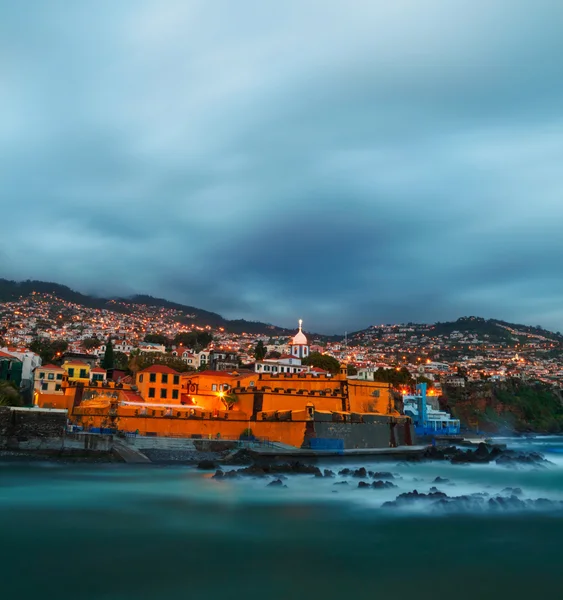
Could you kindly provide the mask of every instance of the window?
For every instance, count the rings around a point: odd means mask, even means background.
[[[217,391],[217,386],[216,384],[212,384],[212,391]]]
[[[53,373],[49,373],[48,375],[48,379],[50,380],[54,380],[54,375]]]
[[[39,379],[43,379],[45,378],[45,374],[44,372],[40,372],[39,375]]]
[[[156,381],[156,374],[154,373],[150,373],[149,377],[149,381],[152,383],[155,383]]]
[[[56,384],[55,387],[55,391],[59,391],[61,390],[61,386],[60,384]]]
[[[142,383],[143,381],[143,375],[142,373],[139,377],[139,382]]]
[[[58,380],[62,380],[62,375],[63,374],[59,373],[56,375],[56,379]]]
[[[80,369],[80,378],[83,379],[88,378],[87,370],[85,369]]]
[[[68,371],[68,376],[70,377],[74,377],[74,368],[69,368]]]
[[[155,388],[149,388],[148,393],[149,398],[154,398],[155,396]]]
[[[167,397],[167,389],[163,388],[161,388],[160,393],[160,398],[162,399],[166,399]]]
[[[172,390],[172,399],[178,399],[179,391],[175,389],[176,390]]]
[[[175,385],[179,385],[179,375],[174,375],[173,378],[173,384]],[[190,358],[190,362],[192,362],[191,360]]]
[[[48,389],[48,384],[47,382],[43,382],[41,385],[41,390],[43,391],[47,391]]]
[[[94,374],[92,378],[94,382],[95,381],[103,381],[103,375],[101,374]]]
[[[168,382],[168,375],[166,374],[162,374],[161,380],[163,384],[167,384]]]

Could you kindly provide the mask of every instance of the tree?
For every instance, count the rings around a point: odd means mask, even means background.
[[[255,360],[260,361],[264,359],[266,355],[266,349],[262,340],[259,340],[255,348],[254,354]]]
[[[6,381],[0,381],[0,406],[23,406],[23,399],[19,392],[17,388],[12,382]]]
[[[317,367],[328,371],[333,374],[338,374],[340,370],[340,365],[339,361],[330,355],[322,354],[318,352],[313,352],[307,357],[302,360],[302,364]]]
[[[281,357],[281,353],[277,351],[271,351],[267,354],[266,358],[271,359],[278,359]]]
[[[226,393],[228,394],[220,395],[220,398],[225,407],[227,411],[231,410],[238,400],[238,397],[233,393]]]
[[[86,350],[90,350],[96,348],[97,348],[101,345],[101,341],[96,337],[91,337],[91,338],[84,339],[82,344]]]
[[[350,364],[348,364],[347,367],[347,375],[352,376],[353,376],[357,375],[358,371],[358,370],[354,365]]]
[[[129,358],[125,353],[118,351],[114,351],[114,368],[121,370],[128,370]]]
[[[200,351],[206,348],[210,344],[213,339],[212,335],[208,332],[205,331],[201,332],[194,332],[180,333],[175,336],[173,343],[177,346],[181,345],[192,349],[196,351]]]
[[[106,348],[103,359],[101,364],[102,368],[107,369],[114,369],[114,354],[112,342],[110,337],[108,337]]]
[[[47,364],[55,361],[61,358],[63,353],[68,349],[68,342],[64,340],[53,340],[53,341],[43,338],[37,337],[30,345],[30,349],[41,357],[42,361],[42,364]]]
[[[150,343],[158,344],[167,347],[171,345],[171,341],[166,336],[159,334],[154,334],[150,333],[145,335],[144,340],[145,342]]]
[[[392,384],[394,386],[413,386],[414,381],[406,367],[389,369],[378,368],[374,374],[374,381]]]

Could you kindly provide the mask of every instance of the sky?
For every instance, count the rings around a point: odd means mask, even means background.
[[[563,2],[559,0],[295,0],[203,0],[59,0],[0,1],[0,278],[53,280],[83,292],[104,295],[149,294],[217,312],[226,317],[265,321],[292,328],[301,317],[308,332],[343,333],[378,323],[447,321],[470,314],[563,330]]]

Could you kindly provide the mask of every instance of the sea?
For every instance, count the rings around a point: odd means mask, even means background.
[[[94,599],[98,600],[179,599],[387,599],[391,600],[449,598],[457,600],[563,598],[563,437],[547,437],[530,440],[502,439],[511,448],[542,452],[549,463],[542,467],[525,465],[509,468],[494,464],[461,466],[443,462],[410,463],[357,460],[318,464],[335,472],[335,478],[292,474],[276,486],[267,485],[275,478],[215,479],[211,473],[188,466],[176,466],[0,461],[0,599]],[[359,477],[338,474],[338,470],[361,468],[392,473],[393,489],[358,488]],[[442,503],[422,499],[402,506],[385,505],[404,492],[428,493],[433,487],[452,497],[463,496],[481,501]],[[502,506],[489,499],[514,496],[522,501]],[[530,502],[542,498],[552,502]]]

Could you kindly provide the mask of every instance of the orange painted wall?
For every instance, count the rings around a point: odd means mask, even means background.
[[[350,411],[362,413],[371,412],[375,412],[379,414],[397,414],[393,407],[393,402],[391,402],[391,410],[389,409],[391,398],[390,384],[356,380],[348,380],[348,391],[350,407]],[[374,390],[380,393],[378,398],[373,395]]]
[[[56,393],[52,394],[42,393],[36,393],[34,397],[36,405],[41,408],[68,409],[70,414],[74,400],[74,389],[71,389],[70,393],[65,392],[64,394]]]
[[[154,402],[171,403],[180,402],[181,388],[180,373],[165,373],[141,371],[137,374],[136,383],[139,391],[144,400],[148,402]],[[154,389],[154,396],[150,397],[150,389]],[[165,398],[162,397],[162,392],[165,392]],[[153,375],[154,381],[150,380]],[[176,377],[177,383],[174,383]],[[174,391],[176,395],[174,398]]]

